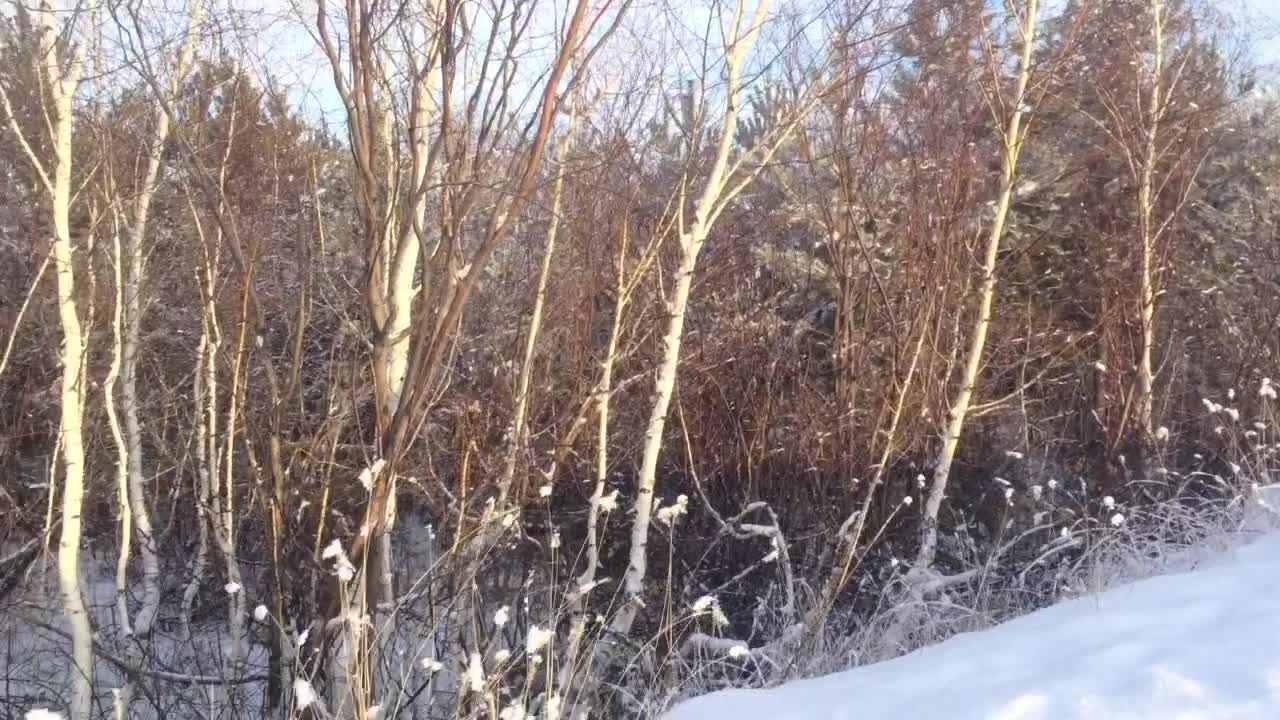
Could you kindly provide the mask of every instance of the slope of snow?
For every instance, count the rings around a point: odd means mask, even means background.
[[[792,682],[773,689],[720,691],[679,704],[666,720],[712,720],[738,717],[783,720],[1240,720],[1280,719],[1280,534],[1270,534],[1184,573],[1155,577],[1041,610],[982,632],[966,634],[896,659],[820,678]]]

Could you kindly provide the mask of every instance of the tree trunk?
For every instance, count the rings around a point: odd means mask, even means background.
[[[117,452],[116,463],[117,509],[120,524],[119,547],[116,572],[116,608],[117,622],[126,636],[134,635],[128,607],[128,568],[133,530],[133,516],[129,500],[128,449],[115,400],[115,391],[121,368],[123,337],[123,309],[124,299],[122,269],[123,257],[118,228],[113,222],[111,230],[114,299],[112,314],[112,354],[107,375],[103,384],[103,401],[108,426]],[[119,704],[128,707],[128,697],[119,698]],[[120,695],[128,695],[123,688]]]
[[[728,181],[729,155],[734,144],[742,93],[741,72],[744,61],[755,41],[768,6],[768,0],[760,0],[744,31],[742,27],[743,3],[737,3],[732,28],[732,43],[727,50],[728,98],[715,160],[695,209],[694,221],[681,231],[681,258],[663,342],[663,352],[654,389],[654,402],[645,435],[642,465],[633,502],[634,515],[627,569],[624,576],[624,603],[610,625],[611,631],[621,635],[628,634],[638,614],[647,574],[647,538],[652,516],[657,470],[667,416],[676,381],[688,301],[699,255],[714,221]]]
[[[1146,116],[1146,137],[1137,197],[1141,252],[1139,317],[1141,333],[1141,344],[1137,370],[1137,418],[1140,445],[1143,449],[1143,463],[1154,440],[1153,405],[1154,372],[1153,367],[1155,295],[1155,244],[1153,182],[1154,168],[1157,158],[1156,142],[1161,113],[1162,91],[1161,80],[1164,44],[1163,31],[1163,0],[1151,0],[1153,53],[1154,57],[1151,72],[1151,90]]]
[[[160,604],[159,560],[144,482],[142,441],[137,386],[143,304],[142,299],[145,276],[145,256],[144,243],[151,202],[153,197],[169,132],[170,118],[158,98],[152,114],[153,129],[148,148],[147,163],[133,205],[133,213],[126,237],[125,250],[127,257],[124,296],[124,331],[121,361],[121,407],[124,418],[128,483],[128,498],[143,568],[143,602],[132,625],[133,634],[142,639],[150,635]],[[203,0],[194,0],[191,6],[184,42],[177,56],[170,84],[171,96],[181,87],[192,61],[197,29],[203,18]]]
[[[541,327],[547,287],[556,245],[564,187],[564,164],[572,144],[576,116],[571,115],[569,126],[557,149],[557,167],[553,190],[551,214],[545,240],[544,253],[540,267],[532,310],[520,365],[510,439],[508,444],[503,473],[499,488],[498,506],[502,506],[509,495],[514,479],[518,459],[526,439],[526,421],[535,351]]]
[[[74,250],[70,227],[72,140],[72,101],[78,82],[79,67],[77,58],[68,58],[64,69],[59,60],[56,23],[52,4],[46,0],[40,5],[41,39],[38,45],[43,61],[44,80],[51,102],[48,108],[52,127],[53,171],[49,191],[59,318],[63,336],[60,394],[64,483],[61,513],[62,526],[58,555],[58,574],[64,612],[72,638],[72,692],[69,702],[71,720],[89,720],[93,699],[92,630],[82,594],[79,574],[83,500],[85,492],[85,462],[82,427],[84,394],[82,379],[83,357],[86,349],[77,308]]]
[[[997,276],[997,261],[1016,178],[1017,162],[1025,134],[1022,123],[1038,14],[1038,0],[1027,0],[1022,30],[1021,56],[1012,113],[1005,131],[1001,170],[1001,189],[984,254],[977,316],[971,333],[958,392],[951,404],[942,445],[932,479],[932,484],[925,504],[921,542],[916,566],[922,570],[931,567],[936,557],[938,516],[948,483],[950,472],[967,417],[976,383],[979,376],[992,314]]]

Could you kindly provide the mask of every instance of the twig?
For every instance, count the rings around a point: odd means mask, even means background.
[[[188,674],[142,668],[117,657],[111,653],[98,642],[94,641],[91,647],[99,657],[116,666],[130,676],[143,676],[158,680],[195,685],[211,685],[215,686],[238,685],[266,682],[269,678],[265,675],[238,676],[233,678],[226,678],[215,676]],[[40,620],[24,616],[24,622],[70,640],[70,634],[59,628]]]

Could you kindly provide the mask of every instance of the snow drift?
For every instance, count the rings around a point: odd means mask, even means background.
[[[1269,534],[1222,556],[1200,562],[1187,572],[1151,578],[1050,607],[984,631],[957,636],[939,644],[890,661],[764,690],[719,691],[681,704],[666,716],[667,720],[707,720],[736,717],[788,720],[1249,720],[1280,718],[1280,534]]]

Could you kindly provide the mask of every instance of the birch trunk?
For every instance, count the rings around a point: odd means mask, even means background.
[[[67,58],[65,69],[59,58],[58,35],[52,2],[45,0],[39,10],[41,36],[38,46],[43,59],[41,71],[49,99],[48,113],[52,130],[53,172],[48,181],[59,316],[63,337],[60,390],[62,451],[64,470],[64,488],[62,500],[62,527],[58,555],[58,574],[64,612],[72,637],[72,691],[69,706],[71,720],[87,720],[91,714],[93,697],[92,632],[82,593],[79,574],[83,500],[85,491],[85,463],[82,426],[84,394],[81,376],[85,346],[77,306],[75,272],[69,214],[71,198],[72,130],[73,123],[72,102],[78,84],[79,62],[75,57]]]
[[[244,361],[246,355],[247,299],[240,322],[241,327],[233,360],[229,407],[227,412],[225,453],[223,463],[225,467],[224,484],[219,496],[215,494],[215,509],[220,511],[220,525],[218,537],[225,563],[225,571],[228,581],[228,620],[231,649],[226,663],[232,679],[238,677],[243,656],[243,641],[246,613],[237,549],[235,488],[234,483],[234,453],[236,430],[242,397]],[[232,691],[228,688],[229,697]]]
[[[379,427],[385,430],[399,408],[404,391],[408,368],[414,303],[420,291],[415,285],[425,228],[428,192],[431,178],[430,129],[439,112],[441,76],[439,41],[437,36],[434,48],[427,50],[427,61],[414,82],[408,128],[411,156],[409,187],[402,230],[396,235],[390,222],[387,226],[382,251],[387,269],[381,283],[382,297],[374,301],[374,316],[385,313],[375,361],[384,386]],[[394,497],[387,507],[385,529],[371,546],[370,596],[374,607],[389,606],[394,600],[394,551],[391,534],[396,512]],[[387,157],[387,187],[394,187],[395,157],[393,119],[389,103],[384,116],[385,127],[380,137]],[[432,0],[423,23],[429,38],[432,25],[440,16],[440,0]],[[393,205],[383,209],[388,217],[395,217],[397,210]]]
[[[389,390],[384,409],[385,416],[390,419],[399,407],[408,366],[413,302],[417,294],[414,283],[417,274],[426,214],[430,164],[430,139],[428,131],[438,114],[441,75],[438,53],[434,53],[421,78],[415,83],[410,124],[412,158],[409,216],[392,255],[386,301],[387,311],[384,365]]]
[[[1139,431],[1143,448],[1149,446],[1153,440],[1153,397],[1154,375],[1153,364],[1155,296],[1155,245],[1153,183],[1154,167],[1157,155],[1156,142],[1160,121],[1162,94],[1162,80],[1164,44],[1162,0],[1151,0],[1152,23],[1153,63],[1150,73],[1151,88],[1146,117],[1146,137],[1137,197],[1141,248],[1140,289],[1140,311],[1141,345],[1137,371],[1138,396],[1136,400]]]
[[[738,0],[732,24],[732,43],[727,51],[726,61],[728,94],[719,143],[711,171],[696,205],[693,222],[680,230],[681,258],[663,341],[663,352],[654,389],[654,403],[646,430],[642,463],[633,506],[635,514],[632,527],[628,564],[624,577],[624,603],[611,623],[610,631],[624,636],[629,633],[638,613],[647,575],[647,540],[652,517],[657,468],[667,416],[676,381],[684,326],[691,287],[700,253],[719,209],[718,205],[728,183],[729,155],[734,144],[742,93],[742,66],[754,43],[768,6],[768,0],[760,0],[744,31],[742,27],[743,1]]]
[[[190,616],[195,597],[199,591],[207,565],[210,528],[216,541],[220,534],[215,524],[219,516],[213,505],[217,496],[216,484],[219,477],[217,433],[218,422],[217,399],[218,382],[216,361],[221,341],[221,334],[216,315],[216,269],[219,259],[218,247],[209,248],[198,213],[188,197],[192,222],[203,252],[203,267],[197,271],[197,283],[202,289],[201,337],[198,344],[194,386],[197,438],[196,444],[198,495],[198,546],[189,581],[184,591],[181,609],[181,620],[186,637],[190,638]]]
[[[905,376],[896,390],[896,396],[888,426],[884,432],[885,442],[864,495],[864,506],[848,515],[839,528],[835,542],[836,560],[831,564],[828,577],[805,622],[808,633],[805,643],[811,651],[819,638],[823,622],[833,607],[838,596],[845,586],[858,558],[859,543],[865,531],[869,505],[875,498],[896,445],[896,440],[906,400],[916,372],[926,339],[929,335],[926,321],[920,329]]]
[[[607,485],[609,458],[608,448],[609,438],[610,403],[613,381],[613,372],[622,330],[622,321],[626,306],[620,266],[618,295],[604,358],[601,364],[601,375],[597,390],[597,415],[595,473],[595,485],[592,493],[587,523],[587,542],[586,557],[587,565],[579,579],[580,587],[595,582],[599,564],[599,520],[602,510],[601,506]]]
[[[131,221],[126,236],[125,250],[129,259],[126,264],[124,330],[121,364],[121,387],[120,398],[124,419],[124,432],[127,448],[128,497],[142,565],[143,600],[132,626],[133,634],[142,639],[150,635],[160,602],[159,561],[143,475],[142,431],[139,419],[137,384],[137,373],[143,311],[142,288],[145,281],[145,261],[144,242],[149,213],[169,131],[170,119],[161,99],[157,99],[152,114],[153,130],[148,146],[146,167],[133,204]],[[183,43],[177,55],[169,90],[171,96],[178,91],[191,64],[197,29],[203,18],[203,0],[193,0]]]
[[[1016,179],[1017,163],[1025,133],[1023,126],[1024,105],[1029,78],[1038,14],[1038,0],[1027,0],[1021,32],[1021,54],[1012,114],[1005,129],[1001,168],[1000,192],[984,253],[978,308],[966,355],[959,389],[951,404],[942,445],[925,505],[921,543],[916,568],[928,569],[936,557],[938,516],[949,480],[949,475],[971,403],[974,390],[980,371],[991,319],[996,285],[998,256]]]
[[[196,508],[198,541],[196,553],[192,563],[191,574],[182,596],[180,611],[180,619],[184,637],[189,641],[192,637],[190,622],[193,604],[201,585],[207,564],[208,548],[209,517],[208,508],[210,500],[211,473],[208,446],[209,425],[205,418],[206,395],[208,383],[205,378],[206,368],[206,356],[209,346],[209,338],[206,329],[200,338],[193,381],[196,416],[196,434],[197,486],[195,491],[198,499]]]
[[[576,116],[571,115],[569,126],[557,149],[557,167],[553,190],[551,216],[545,240],[544,252],[538,277],[535,298],[523,351],[513,413],[512,429],[499,490],[498,506],[502,506],[510,492],[513,482],[518,458],[526,439],[526,421],[532,372],[536,346],[540,332],[549,276],[556,245],[562,203],[564,180],[564,164],[572,144]]]
[[[627,222],[624,218],[617,270],[616,296],[610,333],[601,363],[601,374],[595,389],[595,401],[597,413],[595,469],[595,482],[587,511],[586,544],[585,552],[586,566],[576,579],[577,588],[571,591],[570,615],[571,619],[570,635],[565,645],[559,685],[560,696],[566,700],[566,706],[572,706],[575,689],[588,674],[585,668],[577,667],[582,653],[587,621],[587,602],[597,578],[600,558],[600,517],[609,510],[604,505],[609,463],[609,434],[610,400],[613,389],[613,374],[622,332],[622,323],[631,290],[647,269],[652,254],[641,261],[630,281],[626,279],[625,264],[628,242]]]
[[[128,468],[129,452],[115,400],[115,390],[121,370],[123,335],[123,311],[124,297],[122,272],[123,254],[117,229],[113,224],[111,236],[112,242],[112,252],[114,299],[112,318],[112,355],[107,375],[103,385],[103,401],[109,429],[117,451],[116,466],[116,480],[118,500],[117,508],[120,526],[120,545],[116,571],[116,608],[117,622],[125,636],[133,635],[132,623],[128,609],[127,576],[132,536],[133,515],[129,499],[130,494]],[[127,697],[121,703],[127,706]]]

